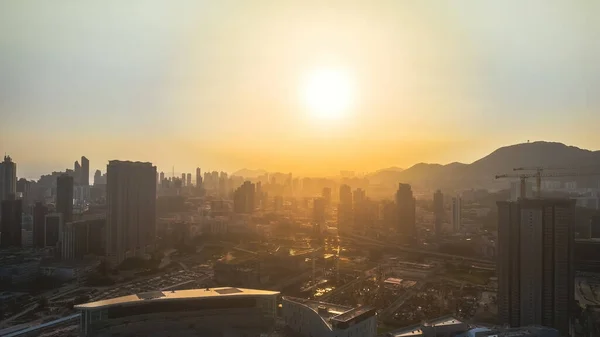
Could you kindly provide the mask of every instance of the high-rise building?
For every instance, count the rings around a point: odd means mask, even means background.
[[[366,191],[361,188],[357,188],[353,193],[353,198],[354,204],[360,203],[366,199]]]
[[[322,191],[322,197],[324,200],[327,208],[331,206],[332,195],[332,191],[331,188],[327,187],[324,187]]]
[[[234,191],[233,202],[234,200],[234,213],[253,213],[255,206],[255,185],[249,181],[245,181],[243,184]]]
[[[29,199],[31,184],[29,181],[23,178],[19,178],[16,184],[16,193],[19,198],[23,200],[23,203],[24,209],[27,208]]]
[[[462,226],[462,199],[458,196],[452,198],[452,227],[454,232],[459,232]]]
[[[4,161],[0,165],[0,200],[4,200],[8,199],[12,195],[16,195],[16,181],[17,183],[16,174],[16,163],[13,162],[10,156],[4,156]]]
[[[81,182],[82,172],[80,163],[77,161],[75,161],[74,164],[74,172],[73,170],[74,183],[75,185],[79,185]]]
[[[498,233],[497,256],[498,294],[498,317],[501,324],[507,324],[513,327],[531,325],[541,325],[555,328],[565,336],[569,335],[571,311],[574,293],[573,268],[573,253],[574,241],[573,236],[575,201],[566,199],[521,199],[517,202],[498,202]]]
[[[358,187],[353,193],[353,225],[354,229],[364,232],[369,227],[372,225],[370,220],[370,202],[366,196],[366,191]]]
[[[192,185],[192,177],[191,173],[187,173],[186,186],[191,187]]]
[[[89,176],[90,174],[89,161],[85,156],[81,156],[81,167],[80,180],[80,184],[85,186],[89,186]]]
[[[274,200],[274,210],[275,212],[279,212],[283,211],[283,207],[284,203],[283,200],[283,196],[279,195],[276,195],[273,200]]]
[[[186,186],[186,174],[184,173],[182,173],[181,177],[181,181],[182,187],[185,186]]]
[[[319,225],[323,225],[325,224],[326,216],[326,199],[324,198],[315,198],[313,201],[313,220],[315,224]]]
[[[338,231],[343,231],[347,230],[351,228],[353,224],[353,201],[351,187],[348,185],[344,184],[340,186],[339,193],[340,202],[338,206]]]
[[[398,215],[397,222],[398,220],[398,231],[409,237],[416,237],[416,202],[410,185],[406,184],[400,183],[396,195],[396,204]]]
[[[33,211],[33,246],[37,248],[41,248],[45,247],[45,226],[46,216],[48,212],[48,207],[41,202],[36,202]]]
[[[155,182],[156,172],[156,167],[149,163],[112,160],[107,167],[107,224],[105,232],[106,236],[106,250],[107,260],[114,265],[121,263],[125,258],[146,254],[154,249],[156,234],[156,186]]]
[[[60,237],[62,236],[63,222],[63,217],[61,213],[52,213],[46,215],[45,220],[45,229],[44,233],[45,241],[45,247],[54,247],[58,248],[57,245],[60,241]]]
[[[220,172],[220,175],[218,181],[219,194],[222,196],[226,196],[228,191],[228,176],[226,172]]]
[[[22,235],[22,200],[11,198],[1,201],[0,206],[1,211],[0,226],[1,235],[0,236],[0,248],[18,247],[22,247],[21,233]]]
[[[443,193],[438,189],[434,194],[433,199],[433,206],[435,226],[435,232],[439,237],[442,233],[442,226],[444,214]]]
[[[395,202],[387,200],[382,203],[382,212],[383,224],[384,228],[389,229],[395,228],[397,224],[397,213],[396,206]]]
[[[94,176],[94,186],[106,185],[106,174],[102,174],[100,170],[96,170]]]
[[[201,188],[202,186],[202,177],[201,170],[198,166],[198,168],[196,168],[196,187]]]
[[[72,221],[73,209],[73,201],[74,181],[74,177],[65,174],[58,176],[57,181],[56,209],[56,212],[63,214],[63,221],[68,222]]]

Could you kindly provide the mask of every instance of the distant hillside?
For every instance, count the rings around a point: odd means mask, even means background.
[[[369,179],[411,183],[413,184],[431,187],[449,187],[453,188],[486,187],[497,185],[494,176],[498,174],[511,173],[513,168],[527,166],[558,167],[579,167],[600,165],[600,151],[591,151],[553,142],[535,142],[512,145],[500,148],[488,155],[470,164],[452,163],[447,165],[420,163],[400,172],[392,173],[387,172],[373,174]]]
[[[268,172],[267,171],[262,169],[254,169],[256,170],[250,169],[245,168],[232,173],[232,175],[237,176],[241,176],[247,178],[254,178],[264,174]]]

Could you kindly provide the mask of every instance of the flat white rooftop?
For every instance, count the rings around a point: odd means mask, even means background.
[[[240,296],[244,297],[253,296],[271,296],[280,294],[276,291],[260,290],[226,287],[220,288],[211,288],[171,291],[155,291],[129,295],[110,299],[87,303],[75,306],[76,309],[83,310],[97,309],[122,304],[133,304],[138,302],[179,300],[208,298],[227,297],[236,297]]]

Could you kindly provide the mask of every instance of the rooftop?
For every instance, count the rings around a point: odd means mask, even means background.
[[[443,316],[424,323],[410,326],[389,332],[386,336],[393,337],[424,336],[431,337],[435,337],[437,333],[444,334],[453,334],[457,335],[466,331],[469,329],[469,325],[468,325],[452,316]]]
[[[216,288],[197,289],[173,291],[154,291],[130,295],[78,305],[74,307],[80,310],[84,310],[100,308],[123,304],[133,304],[138,302],[151,301],[161,301],[178,300],[220,297],[243,296],[270,296],[280,294],[276,291],[260,290],[226,287]]]
[[[347,322],[369,311],[374,310],[372,307],[363,306],[355,308],[324,302],[286,296],[285,299],[291,301],[302,304],[310,308],[317,313],[330,328],[332,328],[332,322]]]

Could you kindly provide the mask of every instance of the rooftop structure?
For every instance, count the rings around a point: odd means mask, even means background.
[[[214,288],[171,291],[168,292],[156,291],[141,293],[88,303],[75,306],[76,309],[83,310],[109,307],[115,305],[123,305],[136,304],[136,302],[160,301],[161,302],[216,297],[251,296],[269,295],[272,296],[279,294],[279,292],[273,291],[225,287],[223,288]]]
[[[81,311],[81,336],[144,336],[148,335],[157,336],[189,335],[222,336],[224,332],[231,336],[246,335],[251,336],[270,331],[274,326],[279,292],[273,291],[226,287],[173,291],[152,291],[74,306]]]
[[[377,325],[375,315],[375,308],[367,307],[358,307],[354,308],[335,304],[285,296],[283,299],[283,316],[287,326],[297,333],[303,336],[361,336],[368,337],[376,335]]]

